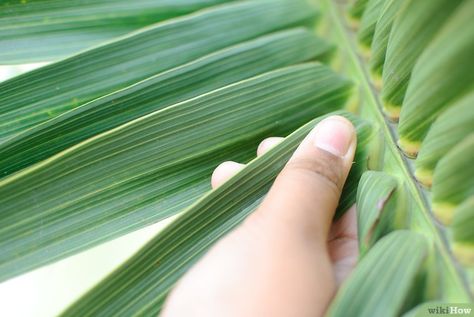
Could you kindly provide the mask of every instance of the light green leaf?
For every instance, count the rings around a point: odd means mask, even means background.
[[[363,15],[361,21],[357,36],[360,44],[365,48],[370,48],[375,32],[376,24],[384,6],[388,0],[369,0]]]
[[[372,171],[367,171],[362,176],[358,186],[356,203],[359,246],[360,254],[363,256],[374,243],[380,238],[395,228],[395,220],[396,210],[402,214],[408,212],[402,208],[397,208],[397,198],[394,194],[398,185],[396,178],[384,172]]]
[[[467,199],[455,209],[453,222],[451,227],[454,241],[453,246],[453,251],[460,262],[471,267],[471,271],[474,267],[474,195]]]
[[[354,0],[354,1],[349,11],[350,16],[355,19],[360,19],[362,16],[365,10],[367,3],[370,0]]]
[[[253,156],[258,142],[271,135],[285,135],[315,117],[342,107],[350,91],[350,83],[320,64],[310,63],[277,70],[245,81],[240,82],[149,114],[78,144],[48,159],[1,180],[0,189],[0,280],[4,279],[152,223],[171,215],[186,207],[209,188],[209,174],[223,160],[245,161]]]
[[[474,245],[474,196],[467,199],[456,209],[451,229],[452,229],[455,241],[466,242],[470,243]]]
[[[428,0],[430,1],[408,0],[400,10],[395,20],[391,31],[386,54],[386,58],[383,69],[382,91],[381,95],[384,102],[385,110],[390,117],[394,118],[398,118],[405,93],[409,82],[413,67],[418,58],[425,48],[454,11],[463,1],[457,0]],[[441,54],[441,52],[436,52],[436,54]]]
[[[17,1],[3,1],[0,5],[0,47],[0,64],[19,64],[57,59],[150,24],[189,13],[210,6],[229,1],[231,0],[182,0],[178,1],[160,0],[136,0],[132,1],[122,0],[79,0]]]
[[[370,62],[370,68],[375,80],[380,82],[386,55],[387,46],[391,29],[400,7],[404,0],[386,0],[377,20],[372,42]],[[381,86],[381,83],[377,83],[378,86]]]
[[[237,225],[251,212],[256,208],[276,177],[300,142],[321,118],[312,121],[292,134],[264,155],[251,162],[240,172],[215,190],[211,192],[189,208],[169,226],[146,245],[136,254],[66,311],[62,316],[96,316],[100,315],[121,316],[157,316],[168,293],[178,279],[221,237]],[[346,113],[339,113],[351,119],[357,128],[359,142],[356,157],[357,162],[362,162],[366,156],[364,148],[369,140],[371,132],[370,126],[365,122]],[[353,203],[355,197],[350,187],[357,187],[358,178],[350,178],[341,197],[351,197]],[[341,202],[338,210],[344,210],[350,206],[350,202]]]
[[[455,208],[465,200],[474,195],[474,167],[473,163],[474,151],[474,133],[470,133],[466,138],[447,153],[439,162],[435,170],[433,179],[432,196],[432,207],[435,214],[442,222],[447,224],[451,223]]]
[[[471,59],[474,54],[474,27],[465,27],[471,26],[474,19],[474,1],[465,1],[458,8],[435,39],[420,57],[414,68],[412,78],[409,85],[400,117],[399,131],[400,137],[399,144],[405,152],[412,155],[416,154],[431,125],[441,113],[457,99],[474,90],[474,64]],[[474,111],[472,106],[470,112]]]
[[[35,125],[57,116],[86,102],[130,85],[139,81],[228,46],[288,27],[306,23],[315,17],[315,9],[303,0],[262,0],[224,5],[219,7],[151,26],[126,36],[118,40],[81,53],[72,57],[14,78],[0,84],[0,141]]]
[[[159,74],[130,87],[90,102],[17,135],[0,145],[0,175],[6,176],[46,158],[95,135],[157,110],[241,80],[272,70],[324,56],[330,52],[330,46],[304,29],[295,29],[269,35],[222,50],[192,62]]]
[[[427,136],[423,141],[420,151],[415,162],[417,179],[427,186],[431,186],[434,170],[439,160],[451,149],[465,138],[466,135],[473,131],[474,123],[474,92],[472,92],[458,100],[437,118],[428,132]]]
[[[353,316],[375,316],[394,317],[401,314],[404,302],[415,280],[416,275],[420,270],[428,252],[428,244],[423,236],[415,232],[399,230],[391,233],[380,240],[375,245],[361,261],[348,279],[342,286],[331,305],[328,312],[327,316],[331,317],[338,316],[347,316],[348,312]]]

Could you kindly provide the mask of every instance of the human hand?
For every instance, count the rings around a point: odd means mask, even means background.
[[[172,291],[165,304],[162,317],[201,316],[211,317],[284,316],[323,316],[338,286],[355,265],[358,254],[357,234],[355,208],[351,209],[334,224],[333,218],[343,186],[353,161],[356,145],[356,136],[354,128],[348,120],[339,116],[332,116],[320,122],[302,142],[274,183],[271,189],[257,210],[248,217],[243,223],[213,246],[203,258],[187,272]],[[217,167],[212,176],[212,187],[217,187],[245,166],[234,162],[225,162]],[[283,138],[269,138],[261,142],[256,155],[262,155]]]

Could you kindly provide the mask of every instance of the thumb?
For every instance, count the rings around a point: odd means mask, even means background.
[[[342,188],[352,163],[356,144],[355,130],[351,123],[342,117],[335,116],[326,119],[319,123],[302,142],[274,183],[269,193],[257,210],[239,227],[216,244],[183,278],[168,299],[164,314],[171,316],[322,316],[335,290],[334,272],[327,249],[327,236]]]
[[[326,243],[329,231],[342,189],[352,164],[356,147],[356,134],[352,123],[342,116],[332,116],[321,121],[308,135],[302,142],[293,155],[274,183],[269,193],[259,208],[254,214],[254,218],[259,218],[260,225],[269,226],[274,226],[288,230],[290,235],[298,235],[312,239],[317,242]],[[266,228],[272,231],[276,228]]]

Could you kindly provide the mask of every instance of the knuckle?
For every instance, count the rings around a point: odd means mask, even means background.
[[[324,154],[315,159],[299,158],[295,158],[289,161],[285,169],[289,173],[294,173],[298,174],[303,173],[323,182],[335,191],[335,193],[340,193],[342,189],[343,184],[342,161],[339,157],[329,154]]]

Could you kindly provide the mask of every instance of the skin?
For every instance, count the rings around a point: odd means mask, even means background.
[[[336,222],[332,221],[342,189],[352,163],[356,146],[356,136],[354,128],[348,120],[339,116],[332,116],[319,123],[306,137],[275,181],[270,191],[260,206],[239,226],[215,244],[203,258],[185,274],[172,291],[166,302],[161,317],[200,316],[213,317],[272,316],[323,316],[339,285],[355,266],[358,254],[355,209],[351,209]],[[213,188],[220,185],[245,166],[235,162],[224,162],[216,168],[211,179]],[[261,142],[256,155],[262,155],[283,138],[269,138]]]

